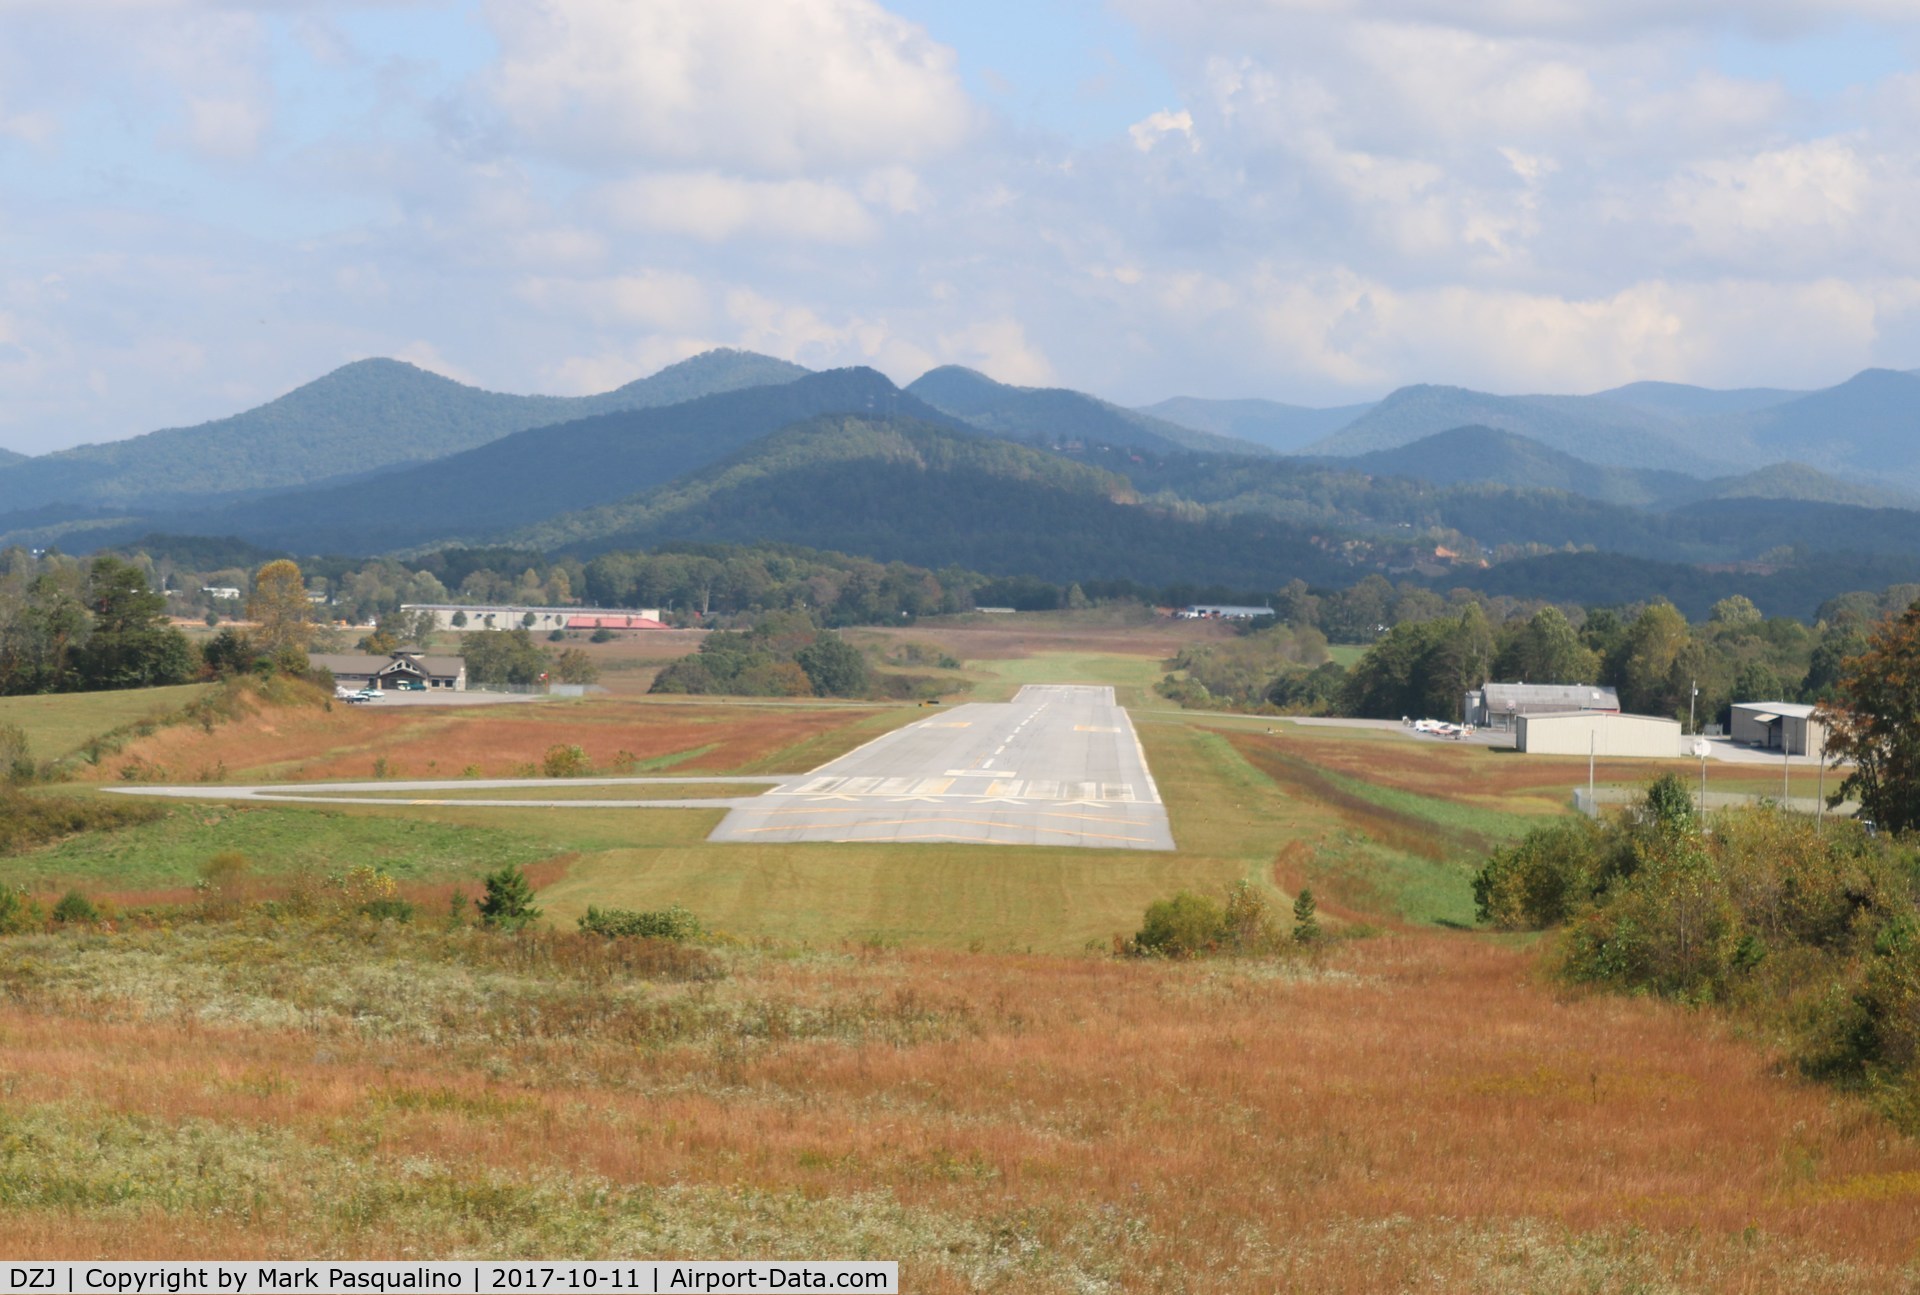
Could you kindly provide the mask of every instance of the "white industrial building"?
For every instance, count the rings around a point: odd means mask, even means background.
[[[1175,613],[1177,619],[1253,619],[1274,616],[1272,607],[1240,605],[1194,604],[1186,607]]]
[[[409,616],[424,612],[433,614],[435,629],[453,631],[526,629],[538,633],[549,633],[555,630],[647,630],[664,628],[658,609],[636,609],[463,604],[402,604],[401,611]]]
[[[1685,753],[1680,722],[1662,717],[1588,711],[1519,715],[1515,719],[1517,750],[1532,754],[1582,756],[1593,755],[1618,758],[1675,758]]]
[[[1532,714],[1564,714],[1581,710],[1618,714],[1621,707],[1615,689],[1598,685],[1572,684],[1489,683],[1464,695],[1463,722],[1479,728],[1513,729],[1519,717]]]
[[[1827,736],[1826,725],[1815,717],[1815,707],[1807,704],[1765,701],[1734,704],[1731,708],[1730,737],[1735,741],[1791,755],[1824,755]]]

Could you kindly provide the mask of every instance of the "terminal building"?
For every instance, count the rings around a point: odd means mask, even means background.
[[[1481,689],[1465,693],[1462,722],[1478,728],[1514,730],[1520,717],[1536,714],[1564,714],[1572,712],[1594,712],[1617,715],[1620,711],[1619,699],[1614,688],[1583,684],[1488,683]]]
[[[467,685],[466,666],[462,657],[428,655],[416,648],[403,648],[386,655],[360,654],[309,654],[309,666],[327,668],[338,685],[376,688],[381,690],[418,689],[465,691]]]
[[[1824,756],[1827,737],[1826,725],[1815,716],[1815,707],[1807,704],[1765,701],[1734,704],[1731,708],[1730,737],[1735,741],[1791,755]]]
[[[432,613],[435,629],[450,631],[527,629],[537,633],[549,633],[556,630],[648,630],[664,628],[658,609],[637,609],[461,604],[403,604],[401,610],[405,614]]]

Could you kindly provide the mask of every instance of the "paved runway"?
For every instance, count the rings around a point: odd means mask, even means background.
[[[803,775],[566,779],[567,786],[770,783],[770,791],[758,796],[683,800],[473,798],[473,791],[553,787],[553,780],[535,779],[282,784],[239,786],[116,786],[103,789],[124,794],[200,799],[281,801],[309,804],[434,805],[563,809],[730,808],[709,840],[745,842],[935,841],[1155,850],[1174,850],[1166,813],[1131,724],[1108,687],[1025,686],[1012,703],[961,705],[884,735],[840,758]]]
[[[1159,850],[1174,849],[1166,813],[1129,719],[1105,686],[1028,686],[1009,704],[966,704],[893,732],[763,796],[740,803],[710,838],[717,841],[948,841]]]

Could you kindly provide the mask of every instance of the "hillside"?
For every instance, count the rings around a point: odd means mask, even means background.
[[[1124,578],[1153,583],[1208,579],[1256,587],[1298,576],[1319,580],[1348,578],[1353,573],[1292,528],[1269,520],[1187,521],[1134,503],[1124,479],[1044,452],[911,418],[829,416],[791,427],[688,479],[620,503],[568,514],[502,538],[508,543],[582,554],[665,542],[787,542],[879,558],[1055,579]]]
[[[1742,498],[1792,500],[1876,509],[1911,509],[1920,504],[1920,497],[1905,491],[1845,481],[1802,463],[1780,462],[1740,475],[1715,479],[1705,483],[1705,497],[1720,499]]]
[[[28,456],[19,453],[0,446],[0,468],[13,464],[26,461]]]
[[[1456,387],[1416,386],[1397,390],[1352,424],[1307,446],[1303,454],[1346,457],[1396,448],[1452,428],[1477,425],[1525,436],[1552,449],[1607,466],[1646,468],[1710,477],[1743,466],[1737,454],[1718,459],[1694,449],[1684,422],[1599,397],[1561,396],[1497,396]]]
[[[1216,400],[1177,396],[1134,411],[1141,414],[1194,430],[1250,441],[1282,453],[1295,453],[1306,445],[1343,428],[1373,408],[1371,403],[1329,408],[1313,408],[1260,399]]]
[[[1762,388],[1719,390],[1671,382],[1643,381],[1596,393],[1594,397],[1674,418],[1693,418],[1755,411],[1791,401],[1807,393],[1782,389]]]
[[[464,450],[525,429],[619,409],[653,407],[720,391],[790,381],[807,372],[797,366],[743,351],[708,352],[606,394],[576,398],[512,395],[476,389],[399,361],[373,358],[348,364],[263,406],[213,422],[152,432],[121,441],[76,447],[15,464],[0,474],[0,515],[52,504],[114,508],[185,507],[259,491],[352,477],[398,464],[422,462]]]
[[[1703,430],[1730,442],[1750,444],[1763,458],[1790,457],[1826,471],[1852,475],[1913,490],[1920,489],[1920,375],[1877,368],[1865,371],[1841,384],[1756,412],[1726,415],[1707,424]]]
[[[235,505],[200,521],[199,529],[310,551],[377,552],[440,541],[479,540],[575,509],[605,503],[671,482],[789,424],[831,412],[901,412],[942,422],[944,417],[903,393],[872,369],[846,369],[808,375],[792,382],[728,392],[659,408],[630,410],[520,431],[458,454],[346,484],[312,488]],[[163,529],[183,529],[185,521],[167,521]]]
[[[1523,435],[1482,426],[1469,426],[1438,433],[1400,447],[1329,461],[1333,465],[1370,474],[1407,477],[1442,485],[1481,483],[1521,488],[1557,490],[1611,503],[1642,507],[1701,496],[1706,488],[1700,480],[1680,473],[1604,466],[1558,451]]]
[[[1915,498],[1897,491],[1855,484],[1798,463],[1776,463],[1745,474],[1705,480],[1677,472],[1604,466],[1552,449],[1525,436],[1484,427],[1465,427],[1437,434],[1401,447],[1342,459],[1322,460],[1330,466],[1379,475],[1408,477],[1440,485],[1493,484],[1525,489],[1558,490],[1604,502],[1634,507],[1664,508],[1707,499],[1745,498],[1795,500],[1870,508],[1911,508]]]
[[[960,365],[933,369],[905,389],[929,405],[993,435],[1057,446],[1071,444],[1122,446],[1161,452],[1178,450],[1260,456],[1270,452],[1264,445],[1185,427],[1070,390],[1017,387],[1000,383]]]

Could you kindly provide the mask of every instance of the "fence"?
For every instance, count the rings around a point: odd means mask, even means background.
[[[1818,797],[1782,797],[1763,793],[1719,792],[1708,790],[1705,799],[1705,810],[1753,807],[1765,804],[1778,805],[1792,812],[1850,818],[1861,808],[1857,801],[1843,801],[1838,806],[1823,808]],[[1625,806],[1638,803],[1644,794],[1641,789],[1630,787],[1597,787],[1592,797],[1585,785],[1573,788],[1572,799],[1575,810],[1596,819],[1604,808]],[[1701,802],[1697,788],[1691,795],[1696,807]]]

